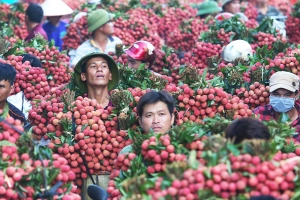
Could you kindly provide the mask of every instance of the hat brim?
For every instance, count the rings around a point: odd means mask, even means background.
[[[48,0],[41,4],[41,8],[42,7],[44,13],[42,14],[46,17],[63,16],[72,14],[73,12],[72,8],[70,8],[67,4],[60,0],[52,1],[54,0]]]
[[[86,81],[82,81],[81,76],[82,67],[85,62],[94,57],[101,57],[105,59],[108,63],[109,68],[112,75],[112,80],[109,81],[108,86],[108,90],[110,91],[114,89],[117,85],[119,81],[119,71],[117,65],[113,59],[108,55],[103,53],[96,53],[96,52],[87,55],[80,59],[80,60],[76,65],[74,71],[74,76],[75,84],[85,93],[89,92],[88,91]]]
[[[109,13],[108,12],[109,16],[108,19],[106,21],[102,22],[98,21],[99,22],[94,24],[90,27],[88,27],[88,32],[91,33],[105,24],[115,17],[115,14]]]
[[[270,90],[268,91],[272,92],[278,89],[285,89],[289,91],[294,92],[296,91],[296,89],[290,86],[285,84],[280,83],[278,84],[277,84],[270,86]]]

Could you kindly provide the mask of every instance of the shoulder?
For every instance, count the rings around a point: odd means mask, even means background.
[[[253,110],[253,113],[256,114],[260,114],[269,110],[270,110],[270,105],[265,105],[267,106],[259,106]]]
[[[25,121],[25,117],[23,113],[16,107],[12,104],[8,102],[9,110],[9,115],[15,119],[19,119],[22,123]]]
[[[119,38],[115,36],[113,36],[111,37],[115,40],[112,42],[118,43],[122,43],[122,40]]]

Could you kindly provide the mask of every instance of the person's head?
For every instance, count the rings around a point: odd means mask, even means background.
[[[14,67],[8,64],[6,64],[0,63],[0,103],[6,101],[7,97],[13,92],[14,88],[14,83],[16,76],[16,71]]]
[[[272,107],[276,112],[280,113],[284,113],[289,111],[294,107],[294,103],[299,91],[299,77],[296,75],[292,73],[284,71],[280,71],[275,73],[270,77],[269,85],[270,87],[270,103]]]
[[[88,31],[90,34],[91,32],[93,37],[96,37],[97,32],[100,32],[105,35],[109,36],[113,35],[114,31],[114,26],[112,21],[111,20],[116,16],[113,14],[109,13],[105,10],[103,9],[98,9],[88,14],[87,20],[88,24]]]
[[[109,55],[101,53],[92,53],[85,56],[76,64],[74,76],[76,85],[84,92],[88,92],[88,88],[98,87],[99,88],[107,87],[109,91],[110,90],[114,89],[117,84],[119,80],[119,75],[118,68],[115,62]]]
[[[30,3],[27,9],[26,8],[25,22],[27,26],[31,23],[41,23],[43,18],[43,13],[44,15],[43,9],[38,4]]]
[[[61,0],[46,0],[45,2],[41,4],[44,14],[44,16],[46,16],[48,21],[53,25],[56,26],[59,22],[62,16],[69,15],[73,13],[73,10],[65,3]]]
[[[234,121],[230,124],[228,126],[225,131],[226,138],[234,140],[234,143],[237,144],[241,143],[243,140],[252,139],[264,139],[268,140],[270,138],[270,134],[268,129],[260,120],[253,118],[242,118]]]
[[[237,14],[235,13],[240,12],[240,1],[238,0],[224,0],[222,4],[222,8],[224,12],[228,12],[233,14]]]
[[[155,47],[149,42],[145,41],[137,41],[131,46],[127,49],[126,49],[123,51],[127,54],[128,66],[130,68],[136,69],[143,63],[147,64],[146,65],[146,68],[150,68],[151,70],[151,66],[154,64],[156,57]]]
[[[209,15],[215,15],[219,13],[222,9],[218,6],[217,2],[216,2],[212,0],[207,0],[201,3],[197,6],[198,11],[197,16],[200,16],[200,18],[205,18]]]
[[[27,60],[33,68],[34,67],[42,68],[42,64],[40,60],[36,57],[30,54],[23,54],[22,63],[26,62]]]
[[[150,91],[142,96],[139,101],[137,105],[137,110],[139,118],[139,123],[141,127],[145,133],[149,133],[151,129],[156,133],[167,133],[170,129],[174,121],[174,108],[175,106],[173,97],[166,91],[160,91],[158,92],[154,91]]]

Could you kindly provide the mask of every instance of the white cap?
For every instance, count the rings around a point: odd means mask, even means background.
[[[88,0],[88,3],[95,4],[100,4],[101,2],[101,0]]]
[[[46,0],[45,2],[41,4],[42,10],[43,8],[44,16],[48,17],[53,16],[61,16],[68,15],[73,13],[73,10],[65,3],[61,0]]]
[[[284,71],[280,71],[275,73],[270,77],[269,87],[270,85],[270,92],[272,92],[278,89],[285,89],[289,91],[294,92],[299,90],[299,77],[296,75],[292,73]]]
[[[83,16],[87,16],[87,13],[85,12],[80,12],[76,15],[75,16],[73,20],[73,22],[76,22],[80,20]]]
[[[243,40],[236,40],[231,42],[223,49],[222,53],[222,57],[225,61],[229,62],[233,62],[235,59],[239,58],[243,58],[244,60],[248,60],[249,57],[253,55],[252,49],[251,45],[247,42]]]

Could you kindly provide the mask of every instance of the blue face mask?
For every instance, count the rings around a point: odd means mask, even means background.
[[[294,106],[295,99],[293,98],[288,98],[280,97],[270,96],[270,103],[272,107],[273,107],[276,112],[283,113],[290,111]]]

